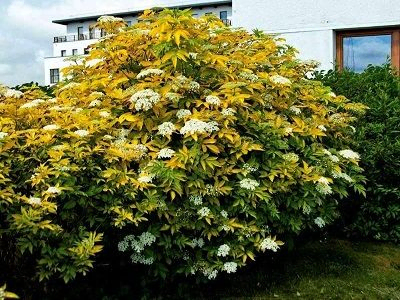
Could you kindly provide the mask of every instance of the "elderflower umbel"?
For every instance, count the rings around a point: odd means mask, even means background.
[[[359,154],[349,149],[344,149],[346,150],[342,150],[338,152],[341,156],[347,159],[352,159],[359,160],[360,158]]]
[[[52,186],[53,187],[49,187],[46,192],[50,194],[60,194],[61,192],[61,190],[59,188]]]
[[[49,131],[53,131],[59,129],[60,127],[58,125],[54,124],[49,124],[51,125],[47,125],[43,127],[43,130]]]
[[[217,256],[225,257],[229,254],[230,248],[227,244],[224,244],[220,246],[219,247],[217,252]]]
[[[332,193],[332,189],[329,185],[329,181],[328,179],[324,177],[320,177],[317,182],[316,188],[318,192],[324,195],[330,194]]]
[[[270,77],[271,82],[272,82],[277,85],[290,85],[291,83],[291,82],[288,78],[278,75],[274,75]]]
[[[174,150],[168,148],[164,148],[162,149],[158,152],[157,157],[161,159],[166,158],[171,158],[175,152]]]
[[[144,183],[151,183],[153,179],[154,176],[151,174],[146,174],[148,175],[141,174],[138,179],[139,182]]]
[[[314,221],[314,222],[317,226],[321,228],[325,226],[326,223],[325,222],[321,217],[317,217]]]
[[[99,17],[97,21],[104,24],[104,23],[115,22],[124,22],[124,19],[118,17],[110,16],[103,16]]]
[[[289,109],[290,111],[297,115],[301,113],[301,109],[297,107],[293,106],[292,105]]]
[[[147,89],[139,91],[132,95],[129,101],[134,104],[135,104],[135,108],[137,111],[144,110],[146,111],[150,109],[157,103],[160,101],[160,95],[151,89]]]
[[[203,272],[204,276],[205,276],[210,280],[212,280],[216,278],[218,273],[218,271],[216,270],[209,269],[205,269]]]
[[[159,76],[163,74],[164,72],[163,70],[157,69],[145,69],[147,70],[143,70],[135,77],[138,79],[147,78],[145,77],[154,76]]]
[[[199,91],[200,89],[200,84],[194,81],[191,81],[189,84],[189,92],[193,92],[194,93]]]
[[[252,73],[248,72],[241,72],[239,75],[240,78],[247,80],[251,82],[255,82],[259,79],[258,76]]]
[[[99,114],[100,117],[105,118],[109,118],[111,114],[107,111],[100,111]]]
[[[146,257],[142,254],[135,253],[131,255],[131,259],[132,263],[138,263],[146,265],[150,265],[154,263],[154,258],[152,257]]]
[[[233,116],[235,114],[235,110],[231,108],[225,108],[227,109],[222,109],[221,114],[225,116]]]
[[[267,237],[261,242],[260,247],[262,251],[269,250],[273,250],[271,251],[275,252],[279,249],[279,245],[277,244],[275,240],[274,241],[271,237]]]
[[[186,109],[179,109],[176,114],[177,118],[180,119],[181,119],[192,114],[190,110]]]
[[[233,262],[225,262],[223,266],[223,270],[227,272],[228,273],[235,273],[237,269],[237,263]]]
[[[91,104],[90,102],[89,107],[95,107],[100,106],[102,102],[101,101],[96,99],[96,100],[91,101]]]
[[[0,140],[1,140],[8,136],[8,133],[4,132],[0,132]]]
[[[247,163],[243,164],[243,169],[249,172],[255,172],[257,171],[259,167],[256,165],[251,164]]]
[[[249,190],[253,190],[254,191],[259,185],[259,183],[255,180],[247,178],[245,178],[239,182],[241,188]]]
[[[299,160],[299,156],[297,154],[293,153],[285,153],[287,154],[283,154],[282,157],[285,161],[292,162],[297,162]]]
[[[206,98],[206,102],[213,105],[217,105],[217,106],[221,104],[221,99],[220,101],[219,97],[212,95],[208,95]]]
[[[195,205],[201,205],[203,202],[203,197],[200,195],[192,195],[189,197],[189,201]]]
[[[214,121],[210,122],[206,122],[196,119],[192,119],[190,120],[185,122],[184,126],[181,128],[180,133],[184,135],[188,133],[192,134],[199,133],[211,133],[219,130],[218,125],[218,123]]]
[[[156,241],[156,238],[152,233],[148,232],[143,232],[139,237],[140,242],[144,245],[147,246],[149,246]]]
[[[168,136],[172,134],[176,129],[175,125],[173,123],[169,122],[164,122],[158,126],[158,134],[159,134],[163,136]]]
[[[203,207],[197,211],[198,215],[200,215],[201,219],[203,217],[207,217],[210,213],[210,209],[207,207]]]
[[[19,91],[12,89],[7,89],[5,93],[4,94],[5,97],[14,98],[21,98],[23,95],[23,93]]]
[[[42,200],[40,199],[42,198],[34,197],[30,197],[28,201],[29,204],[34,205],[40,205]]]
[[[204,242],[203,238],[197,238],[199,239],[194,238],[191,243],[191,245],[194,249],[197,245],[197,247],[202,248],[204,246]]]
[[[89,131],[85,130],[77,130],[73,132],[75,133],[73,134],[75,134],[81,137],[85,137],[89,135]]]
[[[227,218],[228,217],[228,213],[224,210],[223,209],[220,213],[223,218]]]

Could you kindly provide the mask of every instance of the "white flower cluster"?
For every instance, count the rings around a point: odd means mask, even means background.
[[[4,132],[0,132],[0,140],[1,140],[8,136],[8,133]]]
[[[3,95],[6,97],[13,98],[21,98],[23,96],[23,92],[21,92],[17,90],[11,89],[7,89],[4,93]]]
[[[239,182],[239,184],[241,188],[254,191],[259,185],[259,183],[255,180],[247,178],[245,178]]]
[[[198,53],[190,52],[189,55],[190,58],[193,59],[197,59]]]
[[[109,118],[111,116],[110,112],[106,111],[100,111],[99,114],[100,117],[105,118]]]
[[[255,82],[259,79],[258,76],[250,72],[241,72],[239,75],[240,78],[247,80],[251,82]]]
[[[133,149],[136,155],[140,158],[144,157],[147,153],[148,152],[148,148],[146,146],[142,144],[137,144],[139,145],[135,145]]]
[[[61,190],[57,187],[52,186],[48,188],[46,192],[50,194],[60,194],[61,192]]]
[[[260,247],[262,251],[269,250],[275,252],[279,249],[279,245],[277,244],[275,240],[270,237],[267,237],[261,242]]]
[[[224,244],[220,246],[219,247],[217,252],[217,256],[225,257],[229,254],[230,248],[227,244]]]
[[[299,160],[299,156],[297,154],[293,153],[285,153],[287,154],[283,154],[282,156],[285,161],[292,162],[297,162]]]
[[[290,85],[291,83],[291,81],[287,78],[280,75],[274,75],[270,77],[270,81],[275,84],[278,85]]]
[[[237,269],[237,263],[233,262],[225,262],[223,266],[223,270],[227,272],[228,273],[235,273]]]
[[[259,168],[259,166],[252,164],[247,163],[243,164],[243,169],[249,172],[256,172]]]
[[[210,280],[212,280],[216,278],[218,274],[218,271],[216,270],[210,269],[212,268],[206,268],[208,269],[204,269],[203,272],[204,276],[205,276]]]
[[[327,131],[326,127],[323,125],[319,125],[317,128],[324,132]]]
[[[146,265],[150,265],[154,263],[154,258],[152,257],[145,257],[143,254],[133,253],[130,258],[131,258],[132,263],[138,264],[137,263]]]
[[[163,136],[170,136],[176,129],[175,125],[171,122],[164,122],[158,126],[158,134],[162,135]]]
[[[103,92],[96,91],[92,92],[89,96],[89,97],[94,98],[100,98],[104,96],[104,93]]]
[[[40,199],[42,198],[35,197],[31,197],[28,199],[28,203],[32,205],[41,205],[42,200]]]
[[[160,150],[157,155],[157,158],[161,159],[166,158],[170,158],[174,155],[175,151],[169,148],[164,148]]]
[[[194,238],[191,243],[191,245],[194,249],[196,247],[202,248],[204,245],[205,244],[203,238],[197,238],[199,239]]]
[[[180,99],[180,95],[176,93],[169,92],[165,94],[165,97],[169,100],[175,102],[179,100]]]
[[[230,108],[225,108],[227,109],[222,109],[221,114],[225,116],[232,116],[237,112],[234,109]]]
[[[189,84],[189,92],[190,92],[194,93],[199,92],[200,88],[200,84],[195,81],[191,81]]]
[[[330,184],[329,180],[325,177],[320,177],[317,182],[316,188],[318,192],[324,195],[330,194],[332,193],[332,189],[329,184]]]
[[[213,105],[217,105],[217,106],[221,104],[221,99],[220,101],[219,97],[212,95],[208,95],[206,98],[206,102]]]
[[[177,118],[180,119],[181,119],[187,116],[192,115],[191,111],[187,109],[179,109],[176,114]]]
[[[339,162],[339,158],[335,155],[332,154],[329,150],[325,149],[323,149],[324,154],[325,154],[329,157],[331,161],[337,163],[335,162]]]
[[[156,240],[156,238],[152,233],[148,232],[143,232],[140,236],[136,237],[134,235],[130,235],[126,236],[123,240],[119,242],[118,247],[119,251],[124,252],[128,250],[130,248],[136,252],[139,253],[143,251],[146,246],[149,246],[153,244]]]
[[[141,183],[151,183],[154,177],[154,175],[152,174],[141,173],[138,178],[138,181]]]
[[[144,110],[146,111],[150,109],[157,103],[160,101],[160,95],[156,92],[151,89],[146,89],[137,92],[131,96],[130,101],[130,102],[135,104],[135,108],[137,111]]]
[[[97,99],[92,101],[91,101],[89,105],[90,108],[95,107],[97,107],[101,105],[103,103],[99,100]]]
[[[57,105],[52,107],[51,106],[50,110],[55,111],[67,111],[72,109],[74,107],[68,106],[63,106]],[[83,111],[81,110],[83,109],[79,108],[74,112],[78,112]]]
[[[321,228],[325,226],[326,223],[325,222],[321,217],[317,217],[314,221],[314,222],[317,226]]]
[[[197,211],[198,214],[201,218],[206,217],[210,214],[210,209],[207,207],[203,207]]]
[[[338,152],[341,156],[347,159],[350,159],[359,160],[360,158],[359,154],[349,149],[344,149],[346,150],[342,150]]]
[[[115,22],[124,22],[124,19],[118,17],[110,16],[103,16],[99,17],[97,21],[104,24],[104,23]]]
[[[85,137],[89,135],[89,131],[85,130],[77,130],[73,132],[75,133],[73,134],[75,134],[81,137]]]
[[[201,205],[203,202],[203,197],[200,195],[192,195],[189,197],[189,201],[195,205]]]
[[[224,210],[223,209],[220,213],[223,218],[227,218],[228,217],[228,213]]]
[[[192,134],[199,133],[211,133],[219,130],[218,125],[218,123],[214,121],[209,122],[205,122],[197,119],[192,119],[188,121],[187,121],[181,129],[180,132],[183,136],[184,135],[188,133]]]
[[[136,77],[138,79],[147,78],[145,77],[154,76],[159,76],[165,73],[163,72],[165,71],[158,69],[144,69],[146,70],[142,70]]]
[[[301,109],[295,106],[292,106],[288,109],[296,115],[299,115],[301,113]]]
[[[350,183],[354,181],[353,180],[348,174],[340,172],[334,172],[336,171],[332,172],[332,176],[335,178],[340,178],[345,180]]]
[[[43,130],[48,131],[52,131],[57,130],[61,127],[55,124],[49,124],[51,125],[47,125],[42,128]]]
[[[27,109],[39,106],[41,104],[46,102],[45,100],[41,99],[36,99],[34,100],[33,100],[24,104],[19,108],[23,109]]]

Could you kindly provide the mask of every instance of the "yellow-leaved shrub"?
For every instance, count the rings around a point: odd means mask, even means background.
[[[176,273],[194,274],[212,279],[220,272],[232,273],[262,252],[278,250],[287,235],[329,224],[337,215],[336,204],[350,186],[363,193],[358,154],[345,147],[352,132],[351,122],[365,108],[333,93],[321,83],[306,79],[316,63],[296,60],[296,51],[278,39],[258,31],[250,33],[242,29],[227,27],[215,17],[192,18],[190,11],[165,10],[159,13],[146,11],[138,24],[128,28],[120,18],[101,17],[96,26],[109,34],[92,47],[90,53],[65,70],[66,80],[58,85],[55,98],[49,98],[36,89],[22,93],[3,87],[0,93],[0,213],[4,217],[3,226],[13,242],[23,251],[29,251],[37,257],[38,273],[41,279],[56,275],[68,280],[92,267],[95,255],[105,246],[134,263],[147,264],[152,272],[161,276]],[[329,148],[333,139],[343,143],[342,149]]]

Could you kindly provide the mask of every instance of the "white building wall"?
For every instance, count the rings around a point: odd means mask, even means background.
[[[59,68],[61,73],[61,69],[70,64],[70,62],[66,62],[64,61],[67,57],[72,55],[72,50],[77,48],[77,55],[84,55],[84,49],[98,40],[96,39],[90,39],[78,40],[78,27],[83,27],[82,35],[89,36],[90,31],[89,27],[96,23],[96,19],[91,19],[81,22],[71,22],[66,27],[66,34],[58,37],[61,41],[65,36],[69,40],[74,40],[72,41],[53,43],[53,56],[45,58],[45,84],[50,86],[50,69],[54,69]],[[228,19],[231,19],[232,15],[232,5],[214,5],[193,9],[193,15],[200,17],[208,13],[212,13],[219,17],[221,11],[227,11]],[[125,21],[131,21],[133,26],[133,24],[137,23],[137,16],[124,16]],[[167,5],[183,5],[187,4],[187,1],[172,1]],[[61,51],[66,50],[66,57],[61,57]],[[99,31],[95,29],[94,34],[97,36],[101,35]],[[59,79],[63,79],[61,75]],[[113,13],[106,13],[111,15]]]
[[[233,12],[232,18],[233,25],[250,29],[258,28],[270,33],[277,33],[286,38],[288,43],[296,47],[300,52],[300,58],[317,60],[321,62],[321,69],[329,69],[333,67],[335,62],[335,30],[391,26],[400,25],[400,0],[300,0],[276,0],[272,1],[256,0],[249,1],[245,0],[233,0],[232,8]]]

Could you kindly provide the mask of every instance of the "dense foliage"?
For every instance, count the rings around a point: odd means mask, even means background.
[[[49,98],[36,88],[22,93],[4,87],[0,93],[0,206],[2,239],[37,258],[36,265],[39,278],[46,279],[56,275],[67,281],[91,269],[95,257],[105,247],[116,256],[146,265],[153,274],[163,277],[177,273],[192,274],[211,280],[220,272],[231,273],[261,252],[278,250],[285,236],[307,229],[317,229],[337,218],[337,201],[347,194],[347,187],[363,192],[358,154],[347,148],[330,148],[323,141],[333,139],[345,142],[351,132],[350,125],[365,106],[335,95],[320,83],[305,78],[314,69],[314,63],[296,61],[295,50],[272,37],[257,31],[252,34],[244,30],[227,27],[214,16],[193,19],[190,11],[164,11],[158,14],[148,11],[142,16],[142,22],[128,28],[121,18],[101,17],[97,26],[109,33],[95,45],[88,56],[66,69],[67,80],[56,89],[56,98]]]
[[[363,103],[369,107],[367,114],[356,123],[357,129],[354,136],[353,146],[363,157],[361,165],[365,171],[367,179],[367,199],[359,199],[355,195],[346,207],[346,215],[351,216],[349,229],[354,233],[362,236],[387,241],[400,242],[400,107],[400,78],[389,64],[384,66],[370,66],[362,73],[356,73],[348,71],[332,71],[318,74],[316,78],[332,88],[336,92],[344,95],[352,101]]]

